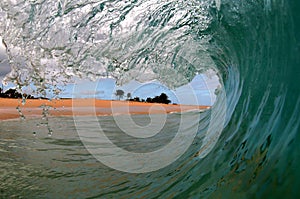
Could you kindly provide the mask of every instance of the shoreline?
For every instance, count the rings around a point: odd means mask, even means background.
[[[23,105],[21,99],[0,98],[0,121],[20,118],[21,115],[23,115],[27,118],[38,117],[42,117],[46,112],[48,116],[85,116],[94,115],[101,116],[137,114],[168,114],[178,112],[183,112],[195,110],[205,110],[210,108],[210,106],[186,105],[182,105],[150,103],[143,102],[108,100],[93,99],[89,98],[85,99],[56,99],[52,100],[42,99],[27,99],[25,104]]]

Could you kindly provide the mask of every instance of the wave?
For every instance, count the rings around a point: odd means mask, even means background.
[[[208,154],[197,156],[203,158],[196,163],[189,158],[193,154],[199,150],[199,146],[191,149],[190,156],[182,161],[186,169],[184,175],[160,193],[169,196],[176,190],[179,198],[183,196],[198,197],[216,197],[224,194],[228,196],[261,197],[276,198],[281,196],[298,197],[299,173],[295,168],[299,167],[299,135],[300,113],[299,78],[299,29],[297,12],[300,8],[298,3],[292,0],[236,1],[227,0],[217,1],[93,1],[35,1],[1,1],[0,34],[6,43],[12,71],[6,78],[22,86],[33,83],[41,90],[46,89],[48,84],[55,85],[67,81],[74,76],[91,78],[106,77],[115,77],[119,84],[135,79],[142,82],[156,79],[173,89],[189,82],[198,74],[211,69],[216,71],[223,86],[219,91],[217,101],[211,111],[212,123],[223,124],[224,128],[220,131],[213,127],[214,136],[218,138]]]

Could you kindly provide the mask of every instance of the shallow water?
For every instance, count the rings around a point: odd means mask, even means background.
[[[165,191],[174,183],[187,171],[186,167],[194,166],[197,160],[189,157],[171,165],[167,168],[163,169],[159,172],[154,172],[138,174],[127,173],[111,169],[100,162],[87,151],[77,133],[73,118],[71,117],[48,118],[47,126],[44,119],[34,119],[0,122],[0,127],[1,131],[0,138],[1,187],[0,188],[1,197],[50,198],[74,198],[113,197],[123,198],[134,197],[147,197],[168,196],[172,194]],[[156,150],[162,147],[172,140],[178,128],[179,114],[169,115],[165,126],[160,133],[150,138],[145,143],[144,139],[137,139],[123,133],[116,125],[113,117],[109,116],[98,117],[103,129],[107,135],[117,146],[133,152],[144,153]],[[150,121],[149,116],[137,115],[132,118],[138,125],[143,126],[147,125]],[[97,131],[91,124],[85,131]],[[199,133],[197,137],[198,142],[204,137]],[[49,136],[48,128],[52,128],[53,134]],[[88,116],[81,119],[92,120]],[[165,186],[160,186],[160,182],[164,182]],[[194,142],[193,145],[197,145],[200,143]],[[162,175],[162,172],[166,172],[166,175]],[[198,132],[205,132],[202,129]]]

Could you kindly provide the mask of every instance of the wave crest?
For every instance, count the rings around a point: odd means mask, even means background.
[[[119,1],[113,2],[87,1],[19,1],[1,1],[2,26],[0,32],[7,45],[7,51],[12,69],[11,73],[7,76],[7,80],[11,80],[20,85],[27,85],[32,82],[39,88],[45,88],[47,84],[54,85],[63,82],[68,82],[73,76],[93,78],[102,77],[115,77],[120,84],[133,79],[141,81],[147,81],[157,79],[171,87],[176,87],[190,82],[195,75],[209,68],[216,68],[207,50],[207,46],[211,36],[200,34],[210,27],[212,17],[209,11],[210,6],[214,5],[214,1],[192,1],[186,2],[154,1]]]

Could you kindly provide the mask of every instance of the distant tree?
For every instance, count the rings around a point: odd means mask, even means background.
[[[154,96],[156,97],[152,98],[152,103],[161,103],[159,97],[160,96]]]
[[[124,91],[119,89],[115,91],[117,92],[115,94],[118,98],[119,101],[122,97],[123,99],[124,93]]]
[[[133,101],[140,102],[140,98],[139,97],[135,97],[133,100]]]
[[[33,99],[35,98],[31,95],[29,95],[25,93],[23,94],[23,98],[28,99]]]
[[[152,98],[148,97],[146,100],[147,101],[145,102],[152,103]]]
[[[168,103],[172,102],[168,99],[168,97],[165,93],[161,93],[161,96],[160,94],[159,99],[160,103],[170,104]]]
[[[10,98],[22,98],[22,94],[17,92],[16,89],[11,89],[7,90],[4,94],[5,94],[5,97]]]
[[[0,87],[0,97],[4,97],[4,93],[2,93],[3,91],[2,87],[1,89]]]
[[[36,99],[32,96],[24,93],[22,94],[16,91],[18,90],[14,89],[10,88],[12,89],[9,89],[3,93],[3,91],[1,88],[0,97],[7,98],[13,98],[18,99],[18,98],[20,99],[24,97],[24,98],[29,99]]]
[[[146,100],[146,102],[151,103],[161,103],[168,104],[172,102],[168,99],[168,97],[165,93],[161,93],[161,94],[160,96],[156,96],[153,98],[148,97]]]
[[[132,95],[131,97],[131,93],[127,93],[127,100],[131,99]]]
[[[141,99],[138,97],[134,97],[132,100],[132,98],[128,99],[130,101],[142,102],[153,103],[159,103],[170,104],[171,102],[171,100],[169,100],[167,95],[165,93],[161,93],[159,96],[155,96],[154,98],[149,97],[145,99]],[[129,92],[127,95],[128,98],[129,98],[129,94],[128,96]],[[131,93],[130,96],[131,97]]]

